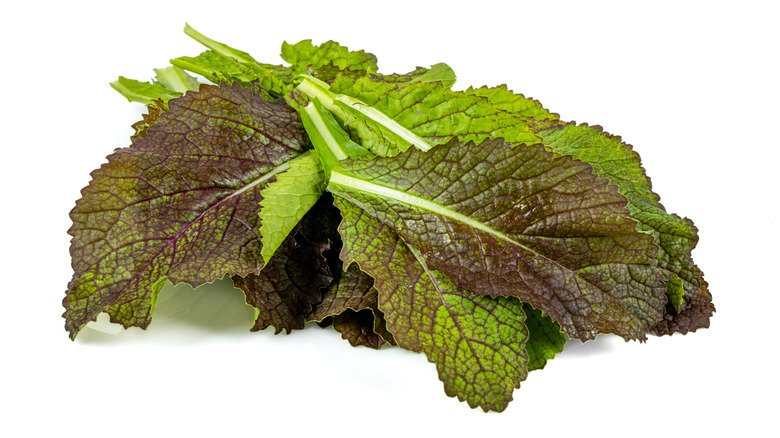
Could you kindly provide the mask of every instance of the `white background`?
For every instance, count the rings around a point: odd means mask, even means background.
[[[777,433],[777,335],[779,238],[777,201],[779,94],[777,8],[773,2],[614,2],[441,2],[310,2],[301,0],[236,4],[216,2],[27,2],[3,6],[0,19],[2,92],[0,104],[2,269],[0,364],[0,436],[413,436],[440,434],[444,436],[593,436],[703,436],[716,432],[766,436]],[[378,55],[380,71],[387,74],[446,61],[459,75],[458,87],[507,84],[511,89],[535,98],[566,120],[598,124],[635,146],[667,210],[692,218],[700,229],[700,243],[693,255],[709,282],[718,309],[710,329],[683,336],[652,338],[644,345],[605,336],[586,344],[572,343],[543,370],[531,373],[505,412],[486,414],[448,397],[426,357],[392,348],[379,351],[351,347],[335,332],[312,327],[288,336],[249,332],[253,315],[229,284],[193,293],[185,288],[164,291],[151,329],[106,334],[88,328],[72,343],[63,329],[61,300],[71,275],[67,215],[92,172],[114,148],[127,146],[132,124],[142,113],[142,105],[128,103],[107,85],[119,75],[147,80],[172,57],[199,54],[202,48],[182,32],[185,21],[208,36],[251,53],[258,61],[279,63],[280,42],[312,38],[316,44],[330,39]]]

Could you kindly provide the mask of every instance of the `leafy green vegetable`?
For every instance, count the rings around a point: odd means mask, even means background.
[[[155,299],[166,280],[198,286],[230,275],[257,315],[252,331],[273,327],[276,334],[304,328],[308,322],[332,327],[353,345],[378,349],[388,344],[424,354],[436,367],[446,393],[483,410],[503,411],[524,379],[562,351],[569,338],[588,340],[605,333],[631,340],[707,327],[714,308],[707,284],[690,255],[699,238],[692,222],[665,211],[633,148],[598,127],[565,122],[536,101],[501,86],[451,90],[457,76],[444,62],[398,74],[379,74],[375,55],[351,50],[332,41],[316,46],[309,40],[282,45],[283,65],[258,62],[248,53],[211,39],[187,25],[184,32],[208,48],[198,55],[173,58],[170,67],[155,69],[155,80],[145,83],[121,77],[110,85],[129,100],[146,104],[148,113],[135,125],[130,147],[115,151],[93,175],[71,213],[73,276],[64,299],[66,327],[72,338],[101,312],[126,327],[146,327],[152,318]]]

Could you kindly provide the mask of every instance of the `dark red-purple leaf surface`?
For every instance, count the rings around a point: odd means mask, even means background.
[[[226,274],[244,276],[259,272],[262,266],[258,211],[263,189],[285,165],[310,147],[298,114],[283,103],[270,103],[250,90],[237,86],[205,86],[169,102],[170,110],[156,116],[141,138],[137,136],[131,147],[117,150],[108,157],[108,162],[92,173],[93,178],[72,210],[71,252],[74,275],[64,299],[66,326],[72,337],[101,312],[109,313],[112,321],[126,326],[146,327],[151,319],[154,299],[166,278],[174,283],[185,282],[195,286],[221,278]]]

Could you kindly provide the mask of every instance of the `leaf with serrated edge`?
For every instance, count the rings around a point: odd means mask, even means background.
[[[181,96],[181,92],[171,90],[161,85],[129,79],[121,76],[115,81],[110,83],[112,88],[121,94],[131,102],[138,102],[146,105],[153,104],[156,100],[160,100],[166,102],[171,99]]]
[[[650,235],[639,232],[625,209],[626,200],[612,185],[592,174],[590,166],[567,157],[556,157],[540,145],[511,147],[499,139],[476,144],[453,141],[424,153],[414,149],[396,158],[380,158],[366,162],[346,160],[332,172],[328,189],[337,197],[348,201],[396,231],[406,243],[419,249],[432,270],[442,271],[459,287],[481,295],[515,296],[550,315],[571,336],[585,341],[601,333],[613,333],[628,339],[645,340],[648,329],[660,320],[666,300],[662,276],[654,265],[657,252]]]
[[[667,212],[660,202],[660,197],[652,191],[651,183],[645,172],[638,154],[619,137],[608,134],[599,126],[568,124],[540,131],[539,135],[543,137],[545,146],[557,153],[568,155],[592,165],[595,173],[615,184],[628,201],[627,207],[632,218],[639,222],[640,229],[652,234],[655,242],[660,248],[658,255],[658,265],[667,283],[667,295],[673,298],[670,302],[671,312],[667,312],[662,322],[652,330],[658,334],[669,334],[676,331],[684,333],[709,326],[709,318],[715,310],[701,271],[692,260],[691,253],[698,241],[697,229],[692,221]],[[677,310],[672,302],[677,302]],[[683,291],[675,290],[681,286]],[[683,295],[679,301],[681,291]]]
[[[284,330],[289,334],[292,330],[305,328],[306,316],[322,299],[321,291],[333,280],[322,252],[329,247],[327,242],[312,242],[294,230],[287,237],[261,272],[244,276],[233,276],[234,285],[245,293],[247,303],[256,309],[256,320],[252,330],[257,331],[273,326],[277,334]]]
[[[361,271],[357,264],[351,264],[346,271],[342,272],[340,278],[332,283],[328,289],[323,293],[322,301],[306,320],[320,322],[332,316],[334,328],[353,345],[362,345],[372,348],[380,348],[384,343],[396,344],[391,333],[387,331],[384,316],[378,308],[378,292],[373,286],[374,282],[373,278]]]
[[[528,126],[526,121],[492,105],[486,97],[454,91],[440,81],[426,82],[409,82],[401,83],[375,75],[356,79],[341,76],[330,86],[330,91],[358,99],[386,116],[432,145],[445,143],[455,136],[463,141],[480,141],[486,138],[504,137],[507,142],[515,144],[536,143],[539,139]],[[379,124],[342,104],[346,126],[356,131],[362,142],[362,146],[381,156],[393,156],[407,149],[410,143]]]
[[[242,275],[259,272],[262,267],[258,212],[262,189],[309,147],[298,114],[283,104],[271,104],[238,85],[218,87],[203,85],[201,89],[169,102],[170,107],[131,147],[117,150],[102,167],[92,173],[93,178],[72,211],[71,251],[74,274],[63,302],[66,327],[73,338],[85,324],[102,312],[109,313],[112,321],[123,325],[145,327],[149,324],[154,297],[151,285],[165,277],[174,283],[185,282],[195,286],[222,278],[225,274]]]
[[[491,104],[521,118],[526,121],[531,128],[535,131],[539,129],[546,128],[558,123],[559,115],[551,112],[544,108],[538,101],[526,97],[521,94],[517,94],[508,89],[506,85],[502,85],[497,87],[492,87],[468,88],[465,92],[466,94],[482,96],[488,99]]]
[[[339,70],[362,71],[372,73],[377,72],[377,60],[375,56],[362,50],[358,51],[351,51],[347,48],[333,41],[328,41],[320,45],[314,45],[311,40],[304,40],[294,44],[283,42],[281,55],[284,60],[291,64],[311,67],[316,70],[331,65]]]
[[[417,352],[424,352],[430,361],[435,363],[447,395],[466,401],[472,407],[480,407],[484,410],[502,411],[512,399],[512,393],[527,376],[526,365],[528,358],[524,345],[528,337],[522,305],[515,298],[478,296],[458,288],[441,272],[430,269],[417,250],[405,244],[393,230],[348,201],[336,197],[335,204],[342,212],[344,218],[339,228],[344,244],[341,257],[345,264],[357,262],[364,271],[375,279],[375,287],[379,293],[379,308],[385,315],[388,329],[402,348]]]
[[[561,330],[561,326],[550,317],[542,314],[541,310],[535,308],[527,303],[523,303],[523,309],[526,315],[526,319],[525,324],[529,331],[529,339],[525,346],[529,356],[528,367],[528,371],[531,371],[544,368],[546,362],[562,351],[569,338]]]
[[[289,168],[276,176],[275,181],[269,183],[262,193],[263,198],[260,202],[260,213],[262,244],[261,258],[267,263],[282,243],[307,212],[317,201],[324,190],[326,184],[324,172],[318,156],[312,152],[308,152],[289,162]]]
[[[195,57],[181,56],[170,61],[176,67],[202,76],[215,84],[224,83],[230,84],[237,81],[245,85],[254,82],[258,83],[262,88],[271,92],[277,96],[281,95],[291,87],[291,81],[285,68],[278,66],[256,63],[245,63],[233,58],[222,55],[214,51],[208,50]]]

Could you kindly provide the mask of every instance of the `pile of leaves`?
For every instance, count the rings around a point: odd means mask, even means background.
[[[352,344],[376,348],[389,344],[424,354],[435,364],[447,394],[486,410],[503,411],[529,371],[543,368],[572,337],[584,341],[605,333],[643,342],[648,334],[686,333],[709,325],[714,306],[701,272],[690,258],[698,235],[692,221],[664,211],[633,148],[597,126],[565,122],[535,101],[501,86],[452,90],[456,74],[444,63],[402,74],[379,75],[375,56],[330,42],[317,46],[308,40],[281,46],[285,66],[257,62],[251,55],[212,40],[187,25],[184,32],[209,48],[198,56],[175,58],[148,83],[121,77],[111,85],[128,99],[146,104],[149,112],[136,125],[131,146],[114,151],[97,171],[70,214],[73,276],[64,299],[66,326],[72,339],[103,311],[123,327],[147,327],[153,315],[156,296],[167,281],[198,286],[229,275],[257,313],[252,331],[273,327],[276,333],[304,328],[309,321],[333,328]]]

